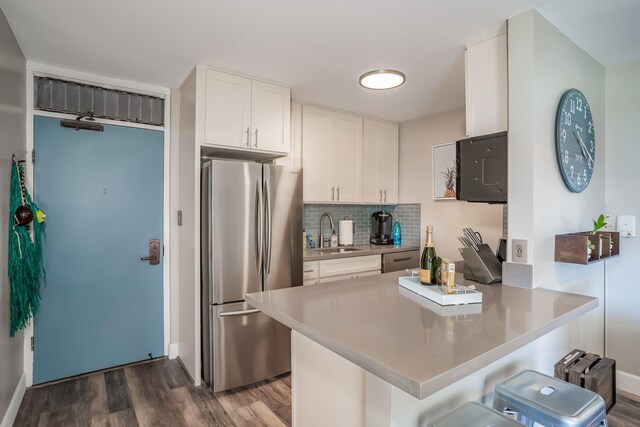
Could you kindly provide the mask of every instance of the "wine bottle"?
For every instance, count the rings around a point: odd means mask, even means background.
[[[427,228],[427,234],[426,241],[421,260],[420,277],[420,283],[427,285],[437,285],[438,259],[433,243],[433,228],[431,224]]]

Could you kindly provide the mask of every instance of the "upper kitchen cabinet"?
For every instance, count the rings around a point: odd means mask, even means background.
[[[304,180],[303,185],[304,191],[303,198],[305,202],[362,202],[362,180],[363,118],[354,115],[308,106],[303,106],[302,135]]]
[[[474,43],[467,45],[465,52],[466,92],[466,130],[468,136],[477,136],[491,134],[507,130],[508,93],[507,66],[507,46],[506,31],[502,30],[497,34]]]
[[[290,90],[285,87],[210,69],[206,69],[205,121],[204,145],[248,152],[254,151],[275,153],[285,155],[290,152],[290,123],[291,111]]]
[[[252,97],[252,80],[247,78],[208,69],[206,73],[205,126],[205,144],[227,146],[241,148],[250,148]]]
[[[291,116],[291,101],[290,90],[285,87],[254,80],[253,79],[251,91],[252,96],[251,111],[251,119],[253,134],[251,139],[253,147],[257,149],[286,153],[290,153],[290,142],[291,130],[290,126]]]
[[[398,204],[398,125],[364,118],[364,129],[363,136],[364,140],[363,155],[363,202],[394,204]]]

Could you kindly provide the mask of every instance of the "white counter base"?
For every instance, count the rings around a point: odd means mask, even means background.
[[[536,351],[537,342],[533,342],[457,382],[421,400],[414,397],[363,369],[312,340],[292,330],[292,427],[386,427],[425,426],[430,421],[469,401],[479,401],[490,406],[495,384],[522,370],[537,368],[530,358]]]

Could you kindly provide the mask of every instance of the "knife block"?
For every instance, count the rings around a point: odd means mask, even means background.
[[[502,280],[502,266],[499,260],[493,253],[489,246],[484,243],[478,246],[478,251],[471,247],[461,249],[462,256],[465,262],[463,270],[463,274],[465,279],[487,284],[498,282]]]

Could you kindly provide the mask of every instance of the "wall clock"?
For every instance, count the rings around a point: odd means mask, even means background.
[[[566,91],[563,95],[558,106],[556,118],[556,140],[557,156],[560,172],[567,187],[573,192],[582,192],[589,184],[593,174],[595,155],[595,130],[591,110],[585,96],[582,92],[574,88]]]

